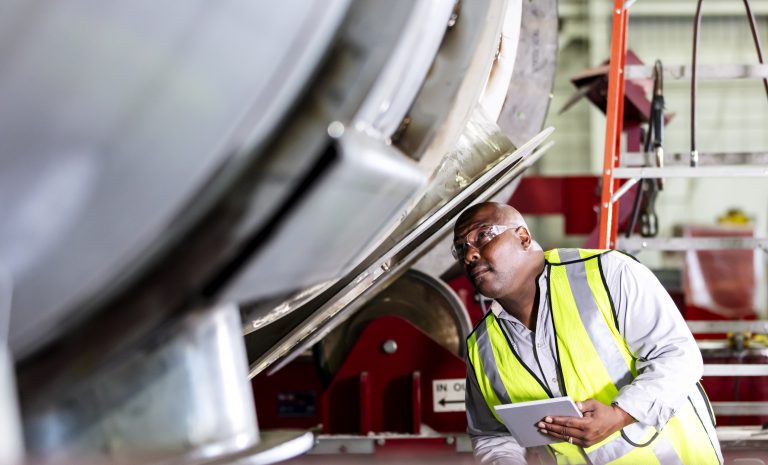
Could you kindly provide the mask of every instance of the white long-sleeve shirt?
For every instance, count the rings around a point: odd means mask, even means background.
[[[676,306],[666,291],[648,268],[624,255],[615,252],[602,255],[602,267],[607,285],[615,306],[620,331],[636,359],[638,377],[620,390],[614,402],[639,422],[661,430],[688,396],[700,396],[696,385],[703,373],[702,357],[690,331]],[[555,397],[562,395],[562,381],[558,367],[555,336],[552,330],[551,309],[547,297],[546,269],[539,278],[539,305],[535,332],[530,330],[494,302],[491,308],[522,360],[549,389]],[[466,402],[468,421],[468,432],[472,441],[475,457],[483,464],[525,464],[525,451],[491,413],[480,391],[474,372],[470,368],[467,372]],[[550,460],[545,457],[541,457],[545,464]]]

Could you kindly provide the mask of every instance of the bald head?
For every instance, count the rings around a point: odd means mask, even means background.
[[[459,216],[455,224],[454,231],[458,231],[459,227],[467,223],[471,223],[473,219],[478,216],[492,216],[500,224],[520,226],[524,226],[529,229],[522,215],[516,209],[509,205],[495,202],[484,202],[472,206],[463,211]]]
[[[477,290],[487,297],[497,299],[518,295],[531,290],[530,283],[542,269],[544,262],[542,249],[534,240],[522,215],[514,208],[506,204],[491,202],[485,202],[473,206],[464,211],[457,220],[454,229],[454,252],[467,275]]]

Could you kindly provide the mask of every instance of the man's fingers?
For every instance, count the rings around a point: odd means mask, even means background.
[[[560,434],[563,436],[583,435],[584,430],[583,432],[582,428],[560,424],[553,423],[549,423],[541,421],[536,424],[537,428]]]
[[[546,417],[542,423],[545,424],[550,424],[583,430],[589,420],[583,418],[573,417]]]
[[[565,442],[569,442],[575,445],[582,447],[586,447],[585,441],[579,437],[571,436],[568,433],[572,432],[568,427],[565,434],[557,432],[544,428],[540,428],[539,431],[543,434],[553,437]]]

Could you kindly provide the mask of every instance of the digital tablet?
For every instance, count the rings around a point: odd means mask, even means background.
[[[497,413],[509,431],[522,447],[532,447],[545,445],[562,441],[560,439],[540,433],[536,424],[547,416],[567,416],[582,417],[582,414],[570,397],[559,397],[535,401],[498,405],[494,407]]]

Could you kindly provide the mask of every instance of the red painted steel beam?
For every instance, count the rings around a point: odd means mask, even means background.
[[[412,374],[412,403],[411,407],[412,417],[412,434],[421,435],[422,411],[422,407],[421,384],[422,384],[420,371],[414,371]]]
[[[359,416],[359,430],[360,434],[366,434],[373,432],[372,421],[372,406],[371,389],[368,371],[365,371],[359,374],[359,401],[360,405]]]

